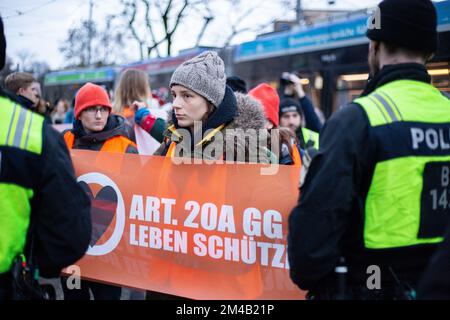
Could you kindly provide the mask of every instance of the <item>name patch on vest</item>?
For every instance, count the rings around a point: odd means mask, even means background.
[[[418,150],[424,148],[431,150],[450,150],[450,128],[442,128],[438,129],[434,128],[423,129],[425,128],[412,127],[410,130],[412,142],[412,146],[414,150]]]
[[[441,237],[445,234],[446,227],[450,217],[450,162],[430,162],[425,165],[423,176],[423,187],[421,197],[421,217],[418,238],[430,238]]]

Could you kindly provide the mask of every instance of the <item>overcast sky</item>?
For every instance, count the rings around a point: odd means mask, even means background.
[[[61,43],[65,39],[68,29],[73,26],[82,19],[87,19],[89,11],[89,0],[1,0],[0,5],[0,13],[4,21],[7,44],[7,53],[16,63],[18,53],[24,50],[31,52],[36,60],[47,62],[54,69],[61,68],[64,64],[64,58],[58,49]],[[380,0],[337,0],[335,5],[329,6],[327,0],[303,0],[301,5],[306,9],[313,8],[321,9],[325,8],[348,9],[353,10],[375,6]],[[175,52],[181,49],[192,47],[195,43],[197,31],[193,31],[200,26],[197,18],[189,19],[177,35],[174,45]],[[247,18],[247,23],[258,23],[262,16],[268,15],[279,14],[279,19],[291,19],[295,18],[295,12],[285,12],[275,6],[276,0],[271,0]],[[118,0],[94,0],[93,20],[102,23],[106,15],[120,12]],[[202,45],[214,45],[218,38],[225,35],[221,32],[226,25],[231,15],[221,16],[217,12],[215,22],[205,35]],[[126,50],[125,59],[129,62],[139,60],[139,55],[136,49],[131,47]],[[248,32],[233,40],[234,44],[254,39],[256,33]],[[227,0],[217,2],[213,9],[218,12],[227,6]],[[253,0],[246,0],[246,4],[251,2]]]

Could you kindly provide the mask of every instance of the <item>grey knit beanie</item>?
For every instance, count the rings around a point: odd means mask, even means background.
[[[220,105],[224,98],[226,85],[226,79],[224,63],[222,59],[218,56],[216,52],[210,51],[206,51],[187,61],[186,61],[177,68],[173,74],[170,83],[170,88],[174,85],[181,85],[199,94],[212,103],[216,107]]]

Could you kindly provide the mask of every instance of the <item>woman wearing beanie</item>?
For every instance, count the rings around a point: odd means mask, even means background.
[[[123,117],[117,115],[111,114],[112,108],[109,98],[105,90],[101,87],[91,83],[87,83],[78,91],[75,100],[75,107],[74,111],[75,117],[74,125],[73,129],[64,133],[64,137],[66,144],[69,149],[80,149],[96,151],[103,151],[123,153],[138,153],[136,145],[126,137],[125,121]],[[89,288],[91,290],[95,300],[119,300],[121,295],[121,287],[114,286],[83,280],[81,282],[81,289],[77,290],[69,290],[66,286],[65,278],[61,278],[61,283],[63,290],[65,300],[90,300]],[[97,195],[95,199],[92,199],[92,207],[95,208],[97,203],[99,204],[96,212],[104,210],[105,202],[109,200],[107,190],[102,190]],[[93,231],[95,234],[95,223],[93,223]]]
[[[226,79],[224,63],[217,53],[211,51],[207,51],[185,62],[176,69],[171,79],[170,86],[173,99],[173,108],[170,125],[166,131],[164,141],[154,155],[186,157],[186,156],[207,159],[225,159],[229,161],[236,161],[237,156],[245,152],[245,162],[270,163],[271,152],[266,148],[256,154],[250,154],[248,146],[245,142],[245,135],[237,133],[237,139],[233,139],[234,143],[226,143],[228,134],[236,135],[235,129],[240,129],[244,132],[249,129],[258,130],[265,128],[265,119],[263,111],[258,103],[247,95],[239,93],[233,93],[232,89],[226,86]],[[216,149],[223,150],[223,154],[215,154],[209,155],[202,151],[207,145],[224,144]],[[201,132],[195,132],[194,122],[201,122]],[[216,139],[219,132],[223,134],[223,139]],[[190,137],[186,139],[182,134],[188,132]],[[193,138],[201,135],[200,142]]]
[[[74,107],[75,120],[73,124],[73,129],[65,132],[64,137],[66,144],[69,149],[80,149],[96,151],[103,151],[123,153],[138,153],[136,145],[126,137],[127,133],[125,125],[125,119],[120,116],[111,114],[112,108],[109,98],[105,90],[101,87],[91,83],[87,83],[78,91],[75,100],[75,109]],[[61,283],[64,293],[65,300],[90,300],[89,288],[92,292],[95,300],[119,300],[121,295],[121,287],[120,287],[82,280],[80,290],[69,290],[66,286],[65,278],[61,278]],[[106,200],[98,200],[99,194],[92,202],[94,208],[97,204]],[[93,232],[95,232],[95,224],[93,224]],[[102,210],[101,205],[98,210]]]
[[[247,95],[240,93],[235,93],[226,84],[224,61],[214,52],[206,51],[179,66],[172,76],[170,84],[171,92],[173,97],[171,123],[165,133],[165,140],[155,154],[170,157],[189,157],[213,160],[215,159],[236,162],[269,163],[274,160],[270,151],[266,148],[255,154],[249,153],[249,146],[245,142],[245,131],[251,128],[257,132],[265,129],[265,117],[261,105],[254,99]],[[237,292],[241,295],[255,296],[261,289],[261,274],[256,265],[241,269],[240,280],[232,283],[226,275],[205,270],[199,274],[197,265],[186,265],[164,260],[160,263],[167,265],[168,282],[171,274],[183,272],[183,283],[201,288],[207,287],[211,281],[211,277],[215,277],[218,287],[228,286],[226,292]],[[146,299],[169,299],[174,298],[165,294],[149,291]],[[227,145],[227,135],[231,135],[235,138]],[[221,150],[220,152],[208,154],[207,150]],[[210,179],[216,179],[221,184],[221,178],[214,176]],[[200,141],[196,141],[198,135],[201,135]],[[199,130],[198,123],[202,124]],[[250,282],[255,284],[249,287]]]
[[[151,90],[147,74],[141,70],[133,69],[127,69],[122,74],[115,92],[114,99],[113,112],[126,118],[126,123],[128,134],[131,140],[135,142],[134,123],[138,124],[154,138],[160,143],[162,142],[164,130],[166,129],[166,124],[165,120],[152,114],[148,108],[152,97]]]
[[[296,136],[287,128],[279,128],[279,112],[280,100],[277,92],[274,88],[267,84],[263,83],[249,91],[249,95],[256,99],[262,104],[266,118],[266,129],[270,130],[271,135],[275,133],[279,134],[280,146],[280,150],[278,150],[279,158],[279,164],[288,165],[300,165],[301,163],[300,150],[299,150]],[[271,130],[276,129],[277,131]]]
[[[103,151],[138,154],[136,145],[127,138],[127,132],[124,118],[118,115],[111,114],[112,108],[109,98],[105,90],[99,86],[91,83],[86,83],[78,92],[75,99],[75,120],[73,124],[73,129],[64,133],[64,138],[69,149],[80,149],[98,151]]]

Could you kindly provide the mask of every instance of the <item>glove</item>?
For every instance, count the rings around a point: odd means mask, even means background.
[[[150,112],[148,108],[142,108],[137,111],[136,110],[135,117],[135,123],[139,125],[141,125],[142,121],[146,116],[150,115]]]
[[[135,114],[135,123],[138,125],[147,132],[150,133],[157,119],[156,117],[151,114],[148,108],[143,108],[138,110]]]

